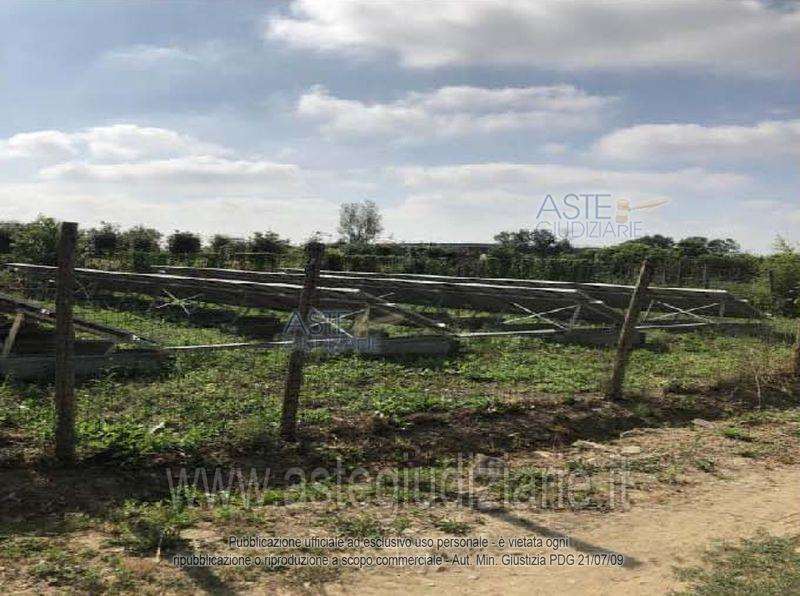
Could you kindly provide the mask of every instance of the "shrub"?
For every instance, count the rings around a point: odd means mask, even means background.
[[[199,252],[201,247],[201,241],[199,236],[190,232],[176,231],[167,238],[168,251],[173,255],[180,255],[195,254]]]
[[[121,237],[119,226],[108,222],[101,222],[100,228],[93,228],[87,231],[88,247],[92,254],[97,256],[114,254],[121,244]]]
[[[248,249],[252,252],[260,252],[267,253],[282,254],[287,251],[289,244],[289,240],[281,239],[277,233],[270,231],[264,233],[260,232],[254,233],[249,239],[247,245]]]
[[[792,251],[785,251],[769,257],[764,265],[771,274],[772,280],[772,296],[776,308],[782,313],[790,316],[800,314],[800,305],[798,301],[800,297],[800,254]]]
[[[191,517],[185,507],[164,503],[137,503],[133,501],[127,501],[117,517],[118,525],[117,538],[116,542],[131,552],[140,555],[152,554],[160,550],[165,551],[172,550],[181,543],[180,531],[191,523]]]
[[[21,226],[14,222],[2,222],[0,225],[0,254],[7,254],[12,252],[12,249],[15,235]]]
[[[58,224],[55,219],[40,215],[34,222],[22,225],[13,237],[13,246],[12,250],[15,260],[45,265],[56,265],[56,256],[58,232]]]
[[[121,236],[121,246],[127,250],[134,252],[158,252],[160,248],[160,242],[162,235],[158,230],[140,225],[132,228],[124,232]]]

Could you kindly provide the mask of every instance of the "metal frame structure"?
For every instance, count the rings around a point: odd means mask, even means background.
[[[582,321],[594,324],[615,325],[621,324],[622,318],[621,314],[578,288],[545,288],[519,284],[515,285],[495,284],[490,278],[482,281],[418,280],[376,275],[367,277],[339,275],[335,272],[322,272],[319,282],[329,287],[358,289],[384,298],[389,297],[399,303],[444,309],[462,309],[474,311],[515,315],[525,314],[528,320],[538,319],[557,327],[569,328]],[[206,279],[221,279],[265,283],[299,283],[303,277],[301,273],[292,271],[278,272],[263,272],[227,269],[183,267],[160,267],[159,271],[172,275],[176,274]],[[564,321],[559,321],[562,317],[546,316],[564,312]]]
[[[129,273],[77,268],[74,277],[93,293],[102,290],[111,292],[136,293],[159,298],[166,292],[188,313],[187,300],[219,304],[243,308],[262,308],[287,311],[294,311],[303,285],[296,283],[265,283],[226,279],[205,278],[160,274]],[[451,334],[446,324],[409,310],[400,305],[357,288],[320,286],[316,289],[317,301],[321,308],[361,310],[365,307],[403,319],[419,327],[430,329],[439,334]],[[4,266],[13,272],[26,278],[53,281],[56,271],[55,267],[17,263],[9,263]]]
[[[516,287],[520,286],[542,288],[577,289],[613,308],[626,309],[635,286],[619,284],[568,282],[564,281],[448,276],[421,274],[389,274],[366,272],[332,272],[322,271],[323,275],[330,273],[340,276],[358,279],[369,279],[382,278],[448,282],[453,283],[484,283]],[[651,309],[671,314],[679,310],[685,314],[717,307],[719,312],[714,316],[727,318],[761,319],[764,315],[746,300],[737,297],[726,290],[699,288],[681,288],[652,286],[648,290],[652,300]],[[285,269],[286,272],[294,272],[294,269]],[[693,319],[697,318],[689,315]]]
[[[38,303],[17,298],[0,292],[0,312],[12,313],[14,317],[10,330],[4,341],[2,352],[3,359],[9,357],[17,337],[26,317],[51,324],[55,324],[55,312],[48,308]],[[157,346],[158,342],[140,336],[129,331],[79,318],[73,318],[73,325],[80,330],[111,341],[112,345],[108,352],[115,351],[119,343],[130,343],[142,346],[153,347]]]

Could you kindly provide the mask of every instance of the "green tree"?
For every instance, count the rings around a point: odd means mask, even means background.
[[[209,244],[209,248],[215,253],[219,253],[224,251],[234,243],[234,239],[230,236],[219,234],[215,234]]]
[[[344,203],[340,208],[339,235],[348,242],[354,244],[364,244],[374,241],[383,230],[382,221],[382,216],[376,204],[370,200],[366,200],[361,203]]]
[[[20,223],[8,221],[10,222],[0,222],[0,254],[6,254],[11,253],[14,241],[14,237],[21,227]]]
[[[696,236],[694,237],[688,237],[681,240],[676,245],[679,251],[686,257],[698,257],[709,253],[708,243],[709,244],[708,238]]]
[[[727,239],[713,239],[709,241],[707,247],[710,254],[719,255],[727,255],[741,252],[741,247],[737,241],[728,237]]]
[[[167,243],[168,251],[174,255],[182,255],[195,254],[199,252],[201,248],[201,240],[199,236],[191,232],[177,230],[167,238]]]
[[[560,240],[549,230],[541,228],[535,230],[521,229],[517,231],[503,231],[493,237],[498,243],[519,253],[526,254],[531,253],[541,257],[551,256],[572,251],[572,245],[566,237]]]
[[[87,230],[86,235],[89,249],[93,255],[107,255],[115,253],[121,244],[121,236],[119,226],[108,222],[103,221],[99,228],[94,228]]]
[[[644,244],[648,246],[665,249],[669,249],[675,246],[675,242],[673,238],[664,236],[656,233],[655,235],[643,236],[627,242],[635,242],[640,244]]]
[[[151,253],[160,251],[160,243],[162,235],[159,231],[153,228],[148,228],[142,225],[138,225],[122,233],[121,238],[121,246],[127,250],[135,252],[144,252]]]
[[[248,248],[251,252],[271,253],[276,254],[282,254],[286,252],[289,245],[289,240],[281,239],[278,234],[272,231],[268,231],[264,233],[260,232],[255,232],[249,239],[247,244]]]
[[[12,252],[16,260],[37,264],[48,265],[56,265],[56,256],[58,232],[58,222],[54,219],[40,215],[35,221],[21,226],[14,235]]]

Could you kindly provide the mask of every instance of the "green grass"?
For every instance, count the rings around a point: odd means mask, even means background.
[[[362,514],[358,515],[338,518],[335,522],[334,525],[339,534],[345,537],[364,539],[380,538],[384,536],[387,530],[382,524],[380,520],[371,514]]]
[[[77,392],[78,414],[77,431],[82,453],[122,464],[141,461],[169,453],[189,456],[264,446],[274,438],[279,416],[287,356],[283,351],[229,351],[225,352],[182,354],[160,376],[131,378],[115,373],[80,385]],[[337,417],[374,413],[400,423],[407,415],[423,412],[450,412],[464,408],[496,413],[513,406],[508,397],[544,392],[571,400],[575,394],[599,392],[608,377],[614,350],[555,344],[531,339],[492,339],[470,342],[460,354],[444,358],[372,359],[353,355],[336,357],[314,356],[307,365],[302,395],[301,422],[327,428]],[[699,334],[653,336],[661,347],[660,351],[635,350],[630,364],[628,390],[632,392],[658,392],[668,388],[689,388],[712,385],[741,375],[756,349],[776,364],[788,360],[789,345],[763,343],[759,338],[738,338]],[[10,429],[25,437],[29,445],[39,449],[52,440],[51,387],[7,382],[0,384],[0,429]],[[79,312],[90,319],[126,328],[171,345],[241,341],[241,337],[213,329],[192,327],[186,321],[159,319],[159,311],[149,314],[81,307]],[[642,416],[650,415],[644,406]]]
[[[685,591],[679,592],[679,596],[742,596],[752,594],[762,596],[782,596],[800,593],[800,536],[790,537],[777,537],[763,534],[751,539],[743,541],[737,545],[724,545],[714,549],[706,557],[703,566],[677,570],[678,578],[687,583],[688,587]]]
[[[724,437],[735,440],[745,442],[752,442],[756,440],[751,434],[744,430],[740,428],[735,426],[731,426],[723,429],[721,433]]]
[[[463,522],[450,519],[438,519],[433,522],[433,526],[445,533],[460,536],[466,535],[472,530],[472,525],[466,522]]]
[[[342,455],[353,466],[376,460],[395,470],[398,474],[379,483],[359,483],[353,497],[406,505],[419,499],[430,500],[457,492],[457,475],[448,473],[453,463],[417,452],[419,435],[402,434],[415,425],[413,414],[434,413],[416,420],[431,419],[450,424],[479,422],[494,432],[495,424],[531,409],[527,399],[545,392],[565,404],[585,405],[578,394],[599,392],[608,377],[614,350],[555,344],[531,339],[488,339],[470,342],[459,354],[444,358],[375,359],[356,356],[312,356],[306,366],[300,412],[301,424],[321,438],[296,458],[312,457],[322,466]],[[283,351],[232,351],[180,355],[159,375],[133,378],[115,373],[79,384],[77,392],[77,427],[80,455],[106,464],[121,477],[151,463],[160,468],[163,461],[211,466],[251,458],[260,466],[273,461],[287,359]],[[697,390],[708,387],[738,387],[762,369],[753,366],[755,352],[778,367],[788,360],[789,345],[764,343],[758,338],[736,338],[701,333],[685,335],[652,334],[657,350],[635,350],[629,369],[627,391],[656,395],[685,391],[687,409],[703,401]],[[239,534],[272,524],[258,506],[323,500],[334,487],[328,481],[269,487],[252,509],[236,499],[218,503],[209,511],[183,503],[137,501],[107,505],[112,513],[95,518],[124,550],[124,555],[150,555],[180,546],[182,530],[205,516]],[[131,581],[125,567],[111,561],[99,561],[97,553],[64,547],[63,538],[89,522],[69,519],[76,528],[55,529],[45,538],[22,527],[0,528],[0,558],[30,561],[30,574],[59,589],[87,593],[120,588]],[[39,455],[52,440],[52,386],[6,382],[0,384],[0,436],[11,438],[8,451],[20,445]],[[128,329],[170,345],[220,343],[245,340],[222,330],[195,327],[178,319],[80,306],[81,316]],[[549,507],[558,506],[555,479],[543,468],[512,468],[507,477],[488,486],[495,499],[516,498]],[[329,512],[323,524],[344,536],[377,537],[409,527],[405,517],[392,521],[366,513],[335,516]],[[755,455],[768,441],[747,442],[759,425],[771,422],[778,414],[765,409],[730,421],[723,433],[734,447]],[[392,443],[378,453],[367,452],[357,439],[350,442],[347,432],[361,432],[369,420],[393,425]],[[632,459],[630,469],[677,477],[683,469],[655,454]],[[442,532],[461,535],[470,531],[470,524],[447,518],[431,522]],[[658,416],[658,400],[624,406],[643,419]],[[692,454],[685,463],[708,473],[716,473],[715,461]],[[593,465],[577,458],[569,463],[568,470],[578,476],[596,473]],[[580,494],[576,498],[598,508],[592,493]],[[695,581],[719,582],[709,570],[707,578],[696,571]],[[298,573],[301,584],[318,581]],[[700,594],[738,593],[707,591]]]
[[[172,504],[163,502],[153,503],[141,503],[133,501],[129,501],[114,515],[116,524],[115,532],[116,536],[114,543],[137,555],[151,555],[157,552],[172,550],[181,544],[180,531],[192,523],[192,515],[185,507],[176,507]]]

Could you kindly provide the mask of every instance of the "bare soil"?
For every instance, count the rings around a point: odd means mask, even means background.
[[[608,594],[663,594],[680,587],[673,573],[674,567],[695,564],[713,541],[749,537],[762,529],[778,535],[798,532],[800,528],[800,466],[761,469],[744,462],[736,479],[712,479],[690,492],[674,493],[658,502],[658,497],[624,512],[591,515],[570,513],[548,513],[501,515],[490,515],[480,533],[492,536],[512,536],[527,533],[555,532],[568,535],[576,547],[563,552],[578,553],[590,548],[624,554],[627,562],[623,567],[585,567],[555,566],[522,568],[490,567],[455,570],[449,568],[416,572],[398,570],[365,572],[331,589],[329,594],[422,594],[431,593],[492,594],[574,594],[582,596]]]

